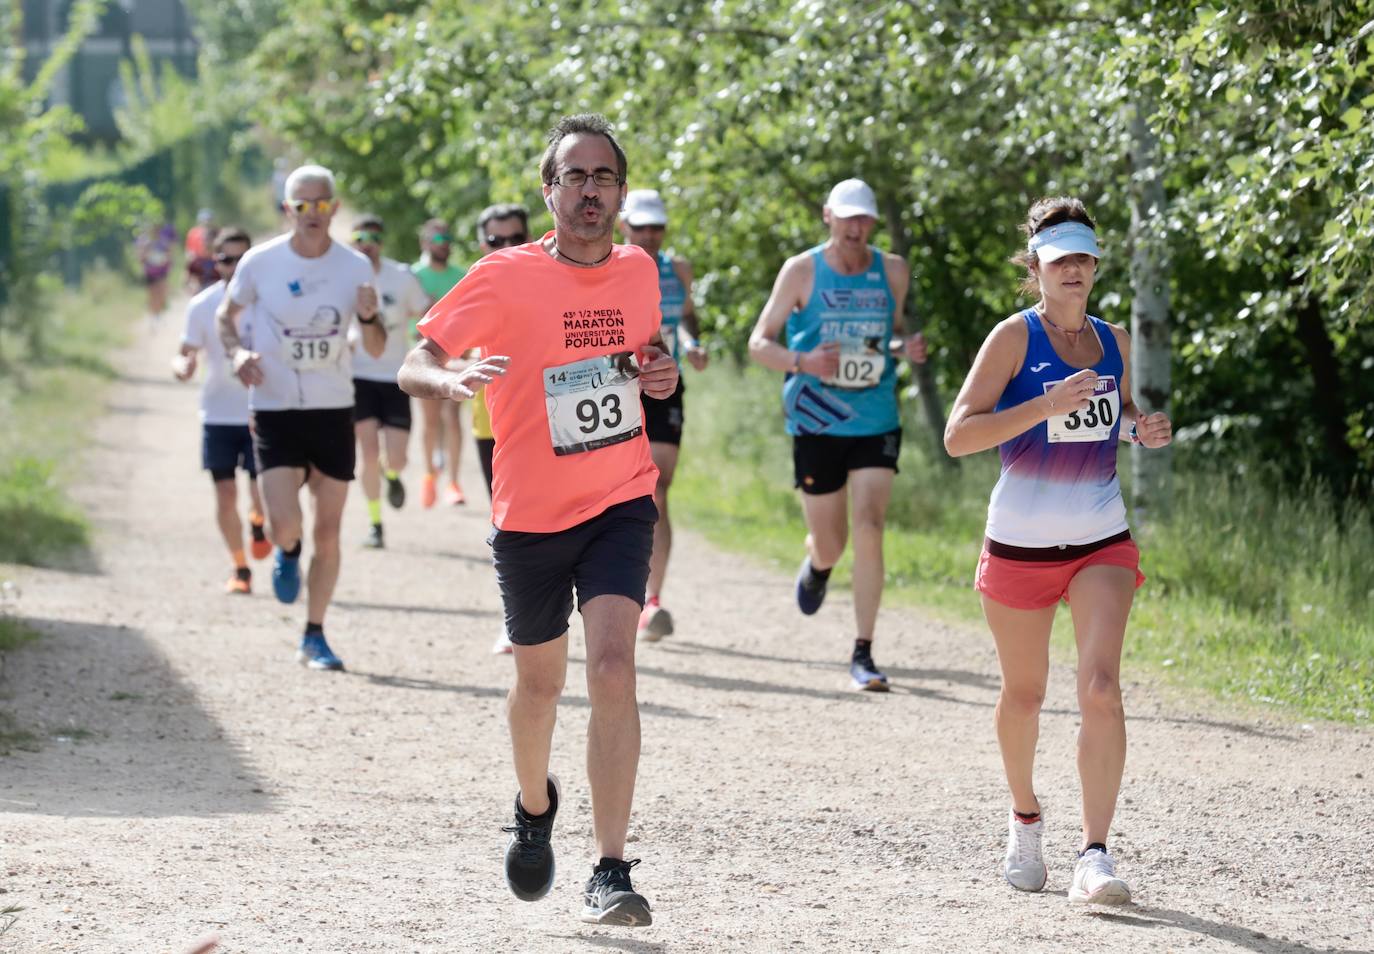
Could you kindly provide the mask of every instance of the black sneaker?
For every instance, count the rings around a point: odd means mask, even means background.
[[[550,842],[552,829],[559,804],[560,790],[558,780],[551,772],[548,776],[549,809],[543,816],[533,817],[527,814],[521,806],[518,793],[515,800],[515,824],[501,830],[512,834],[505,855],[505,876],[511,891],[518,898],[525,901],[536,901],[546,895],[553,885],[555,874],[555,858]]]
[[[371,524],[368,534],[363,543],[364,548],[379,549],[384,548],[384,540],[382,524]]]
[[[795,588],[796,601],[801,612],[806,615],[813,615],[820,609],[825,597],[829,578],[823,579],[814,574],[808,557],[803,560],[796,579]]]
[[[629,870],[640,863],[639,859],[628,861],[604,858],[595,868],[584,890],[584,906],[580,920],[587,923],[635,927],[649,926],[652,922],[651,909],[646,899],[633,890]]]
[[[405,488],[399,478],[386,477],[387,489],[387,498],[388,502],[393,508],[398,509],[402,508],[406,499],[406,493]]]

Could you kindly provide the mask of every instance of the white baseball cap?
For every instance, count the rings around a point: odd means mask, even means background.
[[[876,199],[872,189],[860,179],[855,178],[845,180],[835,185],[830,192],[825,204],[834,217],[847,218],[857,216],[866,216],[878,218]]]
[[[631,227],[654,226],[666,226],[668,220],[664,203],[658,192],[651,189],[640,189],[628,191],[620,217]]]
[[[1100,260],[1101,254],[1094,231],[1085,224],[1075,221],[1059,223],[1044,229],[1031,236],[1028,243],[1028,250],[1036,254],[1039,261],[1052,262],[1072,254],[1088,254]]]

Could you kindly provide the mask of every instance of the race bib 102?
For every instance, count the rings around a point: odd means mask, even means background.
[[[847,389],[865,389],[877,386],[885,369],[885,355],[867,345],[857,349],[842,350],[839,357],[839,364],[836,376],[822,379],[822,383],[832,387]]]
[[[1047,419],[1048,442],[1053,443],[1078,442],[1098,442],[1111,440],[1113,426],[1119,417],[1121,402],[1116,377],[1109,375],[1098,376],[1093,394],[1085,408],[1062,415],[1054,415]],[[1044,390],[1047,394],[1050,389],[1061,382],[1044,382]]]
[[[552,448],[557,456],[586,452],[632,439],[642,434],[642,411],[638,378],[639,372],[632,352],[621,352],[612,355],[590,358],[543,370],[543,379]]]

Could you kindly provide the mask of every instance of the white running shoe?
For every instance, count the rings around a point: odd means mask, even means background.
[[[493,644],[491,651],[492,654],[513,654],[513,645],[507,632],[504,628]]]
[[[1103,850],[1092,848],[1079,857],[1075,869],[1072,884],[1068,894],[1068,901],[1075,903],[1121,905],[1129,903],[1131,899],[1130,889],[1115,873],[1115,861]]]
[[[1003,869],[1006,880],[1017,890],[1035,892],[1042,891],[1047,882],[1047,871],[1042,852],[1043,820],[1039,819],[1029,824],[1023,822],[1016,817],[1014,810],[1009,809],[1009,831],[1007,848]]]

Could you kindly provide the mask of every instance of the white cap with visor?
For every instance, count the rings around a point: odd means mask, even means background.
[[[1072,254],[1088,254],[1097,259],[1102,258],[1094,230],[1081,222],[1070,221],[1056,224],[1041,230],[1029,238],[1028,251],[1035,254],[1040,262],[1052,262]]]
[[[826,201],[825,205],[836,218],[848,218],[858,216],[867,216],[878,219],[878,213],[875,194],[868,184],[857,178],[842,181],[833,187]]]
[[[627,225],[634,228],[646,226],[666,226],[667,222],[666,208],[660,195],[655,189],[637,189],[627,193],[621,216]]]

